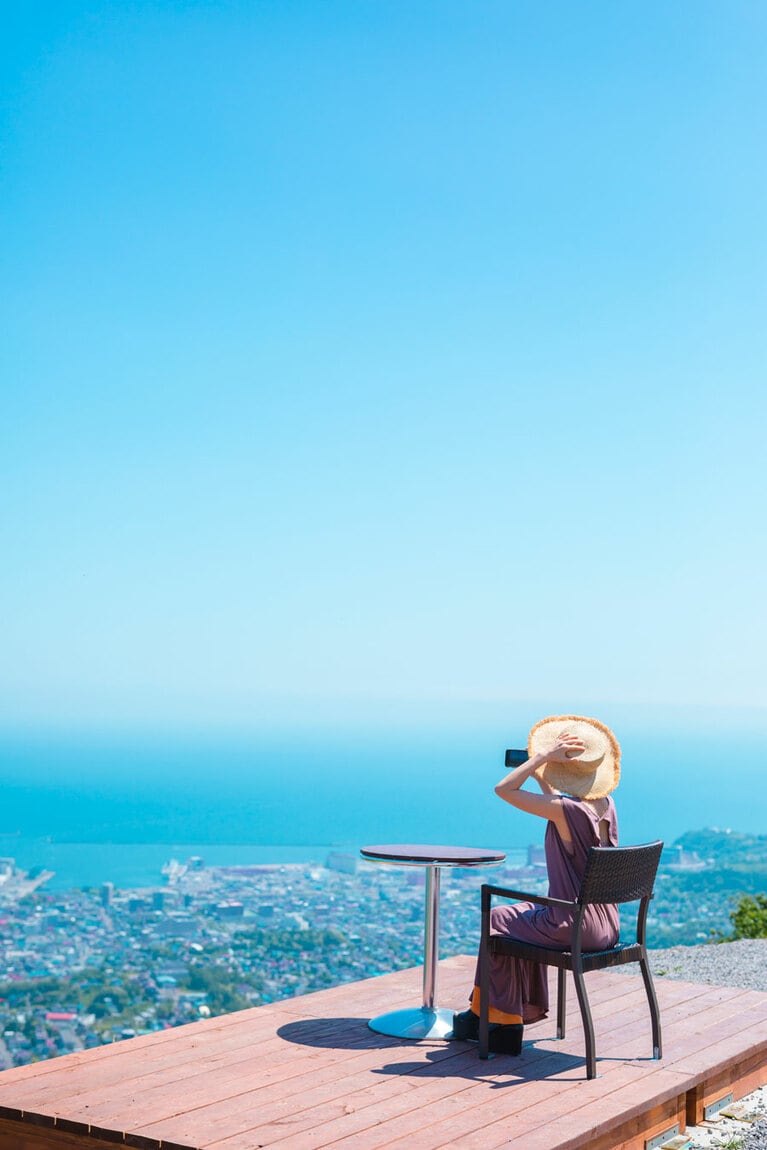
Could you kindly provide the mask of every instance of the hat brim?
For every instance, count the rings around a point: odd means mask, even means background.
[[[576,757],[566,762],[549,762],[535,771],[535,775],[557,791],[583,799],[595,799],[605,797],[617,788],[620,778],[620,746],[612,731],[596,719],[576,715],[548,716],[540,721],[531,729],[528,741],[528,752],[530,756],[544,749],[543,742],[549,748],[552,734],[556,737],[568,730],[578,734],[572,727],[576,724],[585,724],[601,734],[604,753],[598,764],[580,763]],[[542,738],[545,729],[546,739]]]

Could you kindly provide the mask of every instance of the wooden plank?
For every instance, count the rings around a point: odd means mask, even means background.
[[[0,1074],[0,1099],[12,1098],[16,1106],[49,1104],[54,1106],[59,1099],[73,1100],[85,1092],[103,1090],[116,1083],[131,1089],[128,1084],[168,1068],[196,1067],[203,1060],[246,1058],[255,1041],[273,1033],[275,1021],[290,1020],[291,1016],[271,1016],[261,1019],[248,1019],[248,1024],[210,1034],[205,1041],[197,1040],[183,1044],[173,1042],[164,1047],[156,1044],[140,1054],[124,1043],[112,1058],[94,1060],[93,1064],[86,1062],[70,1062],[68,1058],[61,1059],[58,1072],[7,1085]]]
[[[257,1113],[262,1121],[268,1116],[276,1118],[287,1112],[296,1115],[313,1104],[343,1097],[355,1090],[369,1087],[382,1063],[382,1047],[366,1051],[362,1050],[352,1059],[341,1061],[327,1059],[296,1062],[294,1054],[291,1066],[292,1075],[289,1080],[274,1077],[237,1096],[220,1097],[174,1118],[141,1125],[139,1129],[149,1132],[165,1133],[174,1137],[190,1137],[195,1130],[199,1130],[201,1138],[218,1136],[230,1128],[232,1132],[252,1124],[252,1114]],[[393,1046],[385,1052],[388,1058],[401,1058],[405,1068],[410,1054],[400,1046]]]
[[[692,1077],[718,1071],[739,1053],[754,1048],[763,1050],[767,1033],[767,994],[760,1005],[750,1004],[751,1018],[748,1025],[744,1025],[744,1016],[736,1001],[718,1006],[709,1011],[690,1020],[688,1030],[680,1027],[670,1035],[668,1043],[664,1050],[664,1062],[687,1073]]]
[[[28,1084],[20,1084],[9,1094],[17,1104],[49,1105],[54,1108],[61,1102],[67,1103],[69,1113],[73,1106],[87,1105],[111,1095],[109,1086],[120,1086],[119,1094],[127,1095],[153,1084],[189,1081],[189,1089],[199,1087],[194,1079],[209,1074],[212,1090],[213,1073],[224,1072],[229,1066],[233,1075],[248,1071],[252,1077],[254,1067],[260,1063],[271,1066],[295,1053],[295,1046],[274,1034],[271,1027],[238,1033],[236,1043],[219,1039],[152,1059],[122,1059],[105,1064],[101,1062],[92,1068],[80,1067]],[[339,1056],[353,1057],[359,1047],[384,1046],[392,1042],[381,1036],[376,1036],[365,1026],[359,1023],[353,1038],[333,1042],[333,1025],[322,1022],[314,1035],[315,1041],[326,1041],[330,1047],[339,1047]]]
[[[113,1124],[125,1130],[169,1121],[180,1113],[189,1113],[214,1100],[224,1100],[228,1103],[242,1095],[252,1096],[260,1093],[272,1070],[284,1068],[292,1083],[287,1092],[294,1101],[297,1094],[295,1081],[312,1072],[313,1066],[331,1063],[336,1071],[339,1063],[354,1063],[365,1046],[338,1052],[328,1051],[313,1058],[296,1059],[296,1053],[275,1039],[275,1049],[270,1048],[268,1071],[252,1060],[212,1070],[201,1069],[194,1077],[182,1082],[170,1072],[170,1077],[150,1082],[141,1089],[115,1099],[97,1097],[87,1105],[92,1121],[99,1124]],[[374,1056],[380,1063],[387,1039],[373,1047]]]
[[[43,1082],[61,1075],[74,1075],[78,1067],[86,1068],[87,1073],[92,1074],[95,1067],[108,1064],[122,1069],[117,1072],[124,1074],[131,1065],[156,1058],[175,1057],[176,1051],[199,1050],[203,1044],[236,1042],[238,1034],[245,1044],[255,1024],[254,1017],[262,1011],[263,1027],[269,1027],[269,1018],[279,1017],[283,1021],[297,1020],[302,1016],[292,1010],[275,1011],[274,1007],[264,1006],[224,1016],[224,1024],[213,1026],[214,1019],[197,1022],[89,1050],[80,1051],[27,1066],[19,1066],[0,1072],[0,1102],[13,1095],[21,1083]]]
[[[333,1150],[380,1150],[384,1147],[400,1145],[421,1149],[428,1146],[435,1124],[439,1127],[440,1140],[444,1143],[446,1134],[450,1137],[474,1133],[489,1122],[502,1120],[507,1142],[512,1130],[517,1137],[517,1122],[526,1112],[524,1090],[503,1088],[508,1084],[489,1076],[457,1091],[455,1080],[448,1077],[433,1081],[409,1099],[413,1104],[405,1111],[390,1102],[342,1117],[314,1129],[276,1141],[271,1137],[264,1141],[259,1133],[254,1143],[247,1133],[237,1138],[212,1144],[207,1150],[246,1150],[261,1141],[264,1146],[278,1145],[279,1150],[315,1150],[333,1144]],[[619,1067],[613,1073],[635,1077],[640,1072],[634,1067]],[[551,1083],[542,1105],[548,1105],[551,1100]],[[565,1092],[559,1080],[558,1091]]]
[[[588,1150],[613,1150],[619,1141],[632,1140],[637,1133],[642,1137],[644,1130],[660,1132],[672,1123],[665,1120],[678,1121],[684,1110],[684,1093],[679,1093],[679,1083],[671,1079],[669,1098],[648,1110],[646,1094],[647,1078],[641,1079],[644,1091],[631,1114],[632,1089],[636,1080],[629,1069],[624,1073],[615,1068],[610,1074],[593,1080],[588,1085],[571,1083],[566,1089],[539,1101],[536,1108],[523,1106],[519,1113],[484,1126],[472,1134],[455,1140],[416,1142],[417,1150],[498,1150],[508,1147],[510,1140],[538,1150],[558,1150],[570,1143],[579,1149],[588,1145]],[[602,1101],[611,1093],[619,1099],[624,1118],[618,1128],[612,1125],[601,1134],[599,1117]],[[558,1142],[553,1132],[553,1123],[562,1120],[565,1130],[565,1141]]]
[[[116,1142],[90,1138],[85,1139],[53,1129],[49,1131],[20,1122],[13,1122],[4,1119],[0,1121],[0,1150],[115,1150]]]
[[[604,1038],[612,1032],[619,1020],[621,1031],[644,1038],[646,1045],[650,1040],[651,1028],[649,1007],[643,986],[640,981],[630,997],[624,996],[616,1004],[607,999],[592,1009],[598,1054],[601,1050]],[[694,994],[687,985],[681,983],[665,988],[661,1000],[661,1027],[668,1026],[680,1018],[688,1019],[703,1009],[710,1009],[710,1001],[696,989]],[[576,1005],[567,1013],[567,1040],[577,1033],[579,1042],[583,1044],[583,1031],[580,1013]],[[729,989],[724,996],[728,1001],[736,992]],[[537,1027],[532,1027],[525,1031],[533,1037]]]
[[[382,1072],[392,1075],[403,1072],[409,1076],[416,1089],[403,1094],[400,1102],[388,1107],[392,1114],[415,1109],[422,1110],[431,1099],[441,1100],[446,1094],[454,1097],[478,1083],[484,1096],[488,1081],[493,1081],[492,1067],[499,1063],[483,1063],[477,1058],[476,1047],[461,1047],[459,1056],[446,1056],[439,1050],[429,1051],[425,1060],[412,1066],[392,1064],[381,1068]],[[354,1121],[355,1137],[358,1131],[379,1121],[382,1117],[376,1108],[377,1099],[365,1097],[364,1102],[372,1105],[362,1107],[358,1098],[349,1098],[348,1111],[355,1110]],[[302,1116],[301,1126],[309,1130],[316,1125],[317,1114],[305,1111]],[[553,1058],[548,1052],[534,1052],[532,1056],[542,1063]],[[284,1137],[286,1127],[269,1133],[269,1141]],[[267,1132],[258,1128],[259,1137]],[[328,1134],[323,1124],[322,1135]],[[383,1074],[379,1081],[387,1081]],[[247,1133],[253,1137],[253,1130]],[[312,1141],[318,1140],[313,1134]]]
[[[125,1040],[35,1063],[0,1071],[0,1089],[15,1082],[45,1077],[50,1074],[59,1072],[61,1064],[76,1065],[84,1062],[91,1065],[101,1060],[107,1060],[120,1056],[128,1046],[132,1053],[143,1052],[156,1045],[166,1046],[175,1041],[185,1044],[200,1040],[214,1032],[224,1031],[242,1025],[247,1025],[248,1016],[258,1011],[268,1012],[274,1008],[270,1005],[259,1007],[186,1024]]]
[[[657,1133],[677,1122],[684,1126],[685,1104],[685,1093],[681,1088],[679,1076],[660,1068],[645,1076],[641,1083],[631,1083],[627,1089],[611,1092],[600,1097],[598,1103],[559,1116],[550,1123],[542,1113],[538,1125],[525,1136],[525,1144],[532,1150],[545,1150],[553,1143],[560,1150],[579,1150],[586,1145],[607,1150],[623,1141],[633,1141],[638,1134],[642,1138],[646,1129]]]
[[[598,1078],[572,1084],[569,1093],[563,1094],[560,1089],[554,1097],[542,1097],[533,1105],[526,1108],[514,1128],[515,1137],[523,1134],[525,1146],[543,1150],[550,1146],[590,1146],[599,1142],[606,1134],[608,1143],[617,1125],[627,1126],[636,1119],[640,1127],[651,1109],[677,1113],[684,1108],[684,1093],[679,1076],[664,1070],[658,1063],[653,1063],[655,1069],[641,1068],[631,1064],[616,1064]],[[508,1124],[502,1123],[485,1129],[476,1144],[485,1150],[503,1145],[509,1136]]]
[[[724,1067],[717,1070],[705,1070],[705,1075],[687,1094],[687,1122],[691,1125],[698,1125],[704,1118],[704,1109],[731,1091],[736,1099],[742,1098],[767,1083],[767,1043],[763,1043],[758,1049],[749,1053],[740,1052],[733,1055]]]
[[[216,1141],[245,1132],[254,1144],[265,1141],[268,1132],[278,1131],[280,1138],[288,1132],[315,1127],[334,1117],[360,1110],[390,1097],[410,1095],[417,1090],[420,1104],[419,1073],[430,1066],[430,1062],[414,1061],[411,1049],[399,1047],[389,1051],[388,1074],[382,1073],[380,1053],[375,1061],[370,1057],[353,1073],[344,1077],[325,1076],[323,1081],[312,1071],[310,1083],[299,1099],[286,1097],[283,1091],[269,1099],[261,1089],[232,1107],[222,1103],[200,1110],[195,1116],[203,1143]],[[451,1065],[453,1073],[482,1074],[475,1051],[453,1045],[428,1051]],[[157,1132],[166,1131],[174,1137],[191,1133],[192,1125],[185,1117],[181,1122],[161,1123],[147,1129]]]

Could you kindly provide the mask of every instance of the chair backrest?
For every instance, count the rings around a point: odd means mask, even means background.
[[[579,903],[617,904],[629,902],[651,895],[663,847],[662,840],[645,845],[628,847],[591,847],[578,898]]]

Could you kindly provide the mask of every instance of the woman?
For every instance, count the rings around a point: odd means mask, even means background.
[[[573,900],[578,894],[590,847],[618,845],[617,817],[614,802],[609,796],[618,784],[620,773],[620,749],[612,732],[597,720],[576,716],[555,716],[540,721],[529,733],[527,761],[507,774],[495,787],[496,794],[514,807],[546,819],[545,847],[550,897]],[[548,988],[546,968],[540,964],[513,957],[490,955],[490,1050],[518,1054],[521,1049],[523,1024],[544,1018],[548,1010]],[[526,902],[494,907],[491,912],[491,932],[536,945],[568,950],[572,942],[573,914],[564,910]],[[616,906],[590,906],[583,923],[583,950],[599,950],[615,945],[620,930]],[[454,1015],[453,1038],[477,1040],[479,1020],[479,967],[469,1010]],[[542,793],[521,789],[534,776]]]

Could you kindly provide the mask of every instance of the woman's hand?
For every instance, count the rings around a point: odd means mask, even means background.
[[[495,788],[496,794],[506,802],[518,809],[547,819],[554,823],[564,843],[570,842],[570,831],[562,804],[562,796],[548,783],[543,774],[537,774],[550,762],[564,762],[585,750],[585,744],[576,736],[565,732],[560,735],[551,751],[535,753],[524,763],[513,769]],[[543,794],[539,794],[524,789],[524,783],[534,774]]]
[[[559,736],[552,750],[545,753],[546,761],[550,762],[563,763],[583,752],[585,749],[585,743],[579,738],[566,732],[562,732]]]

